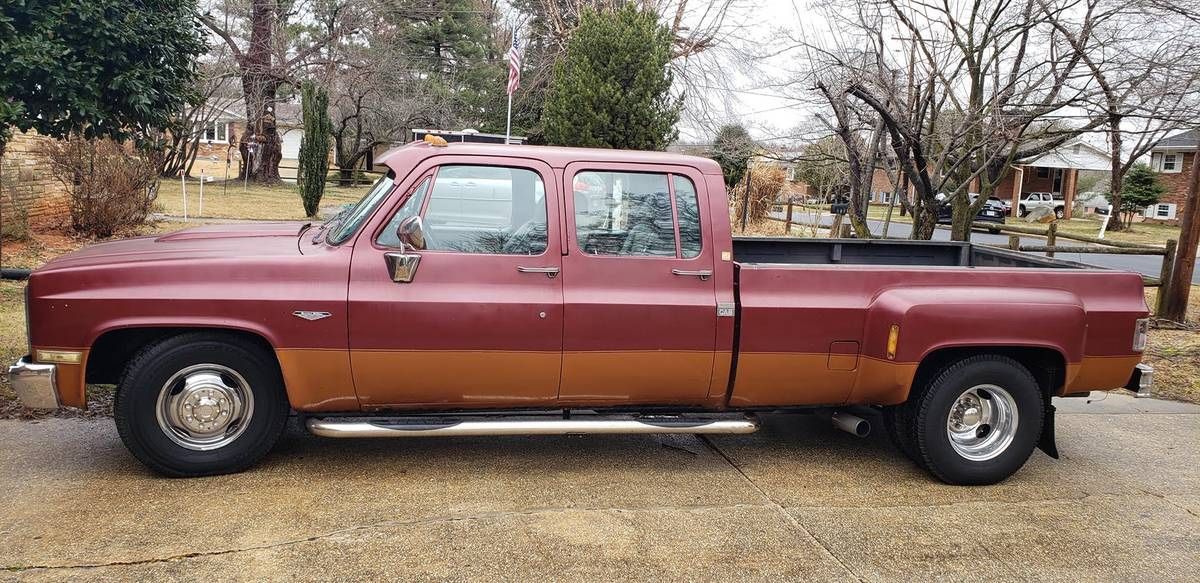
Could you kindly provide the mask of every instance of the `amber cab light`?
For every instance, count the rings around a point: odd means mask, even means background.
[[[886,355],[888,360],[895,360],[898,345],[899,325],[891,325],[887,342]]]

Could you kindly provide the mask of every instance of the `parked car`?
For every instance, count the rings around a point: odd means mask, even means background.
[[[245,470],[269,452],[293,411],[313,434],[330,437],[392,437],[537,434],[746,433],[757,429],[756,411],[813,411],[847,432],[864,436],[878,417],[900,450],[939,479],[952,484],[986,484],[1003,480],[1022,466],[1037,446],[1055,457],[1053,398],[1122,386],[1148,391],[1151,370],[1141,363],[1147,318],[1141,275],[1075,267],[1046,258],[957,242],[732,237],[722,170],[711,160],[667,153],[499,145],[414,143],[391,151],[380,160],[389,171],[352,209],[323,224],[206,225],[165,235],[96,244],[51,261],[31,275],[26,292],[31,353],[8,370],[21,402],[35,408],[84,407],[86,383],[115,383],[114,418],[119,435],[137,460],[166,476],[198,476]]]
[[[996,197],[990,197],[980,209],[974,220],[977,222],[989,222],[1001,224],[1005,223],[1006,210],[1002,201]],[[938,218],[937,222],[940,224],[952,224],[953,209],[951,203],[942,204],[938,208]]]
[[[1065,216],[1065,201],[1064,197],[1061,193],[1039,192],[1030,192],[1024,194],[1020,199],[1018,208],[1019,216],[1025,217],[1036,209],[1043,208],[1052,210],[1055,216],[1060,219]]]

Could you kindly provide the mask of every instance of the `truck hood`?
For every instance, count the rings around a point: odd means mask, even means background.
[[[297,240],[302,223],[262,223],[211,225],[195,227],[163,235],[139,237],[95,244],[57,258],[47,263],[37,271],[44,272],[65,269],[170,260],[196,260],[231,259],[287,255],[299,255]]]

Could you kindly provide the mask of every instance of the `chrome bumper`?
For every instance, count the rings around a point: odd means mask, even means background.
[[[60,407],[59,398],[56,386],[56,366],[52,364],[36,364],[29,362],[31,356],[27,355],[18,360],[13,366],[8,367],[8,378],[19,400],[23,406],[33,409],[52,410]]]
[[[1152,396],[1152,387],[1154,370],[1152,366],[1142,363],[1138,363],[1125,388],[1136,393],[1137,397],[1148,397]]]

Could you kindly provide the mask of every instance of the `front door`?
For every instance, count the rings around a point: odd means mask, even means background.
[[[351,361],[356,391],[365,409],[439,407],[514,408],[552,405],[556,400],[560,381],[563,315],[561,245],[557,237],[559,212],[555,176],[549,167],[538,162],[489,157],[485,165],[473,157],[445,156],[429,160],[410,175],[390,209],[381,209],[355,243],[349,291]],[[403,219],[418,214],[423,218],[426,245],[411,283],[393,282],[383,256],[400,248],[396,228]]]
[[[716,339],[716,290],[714,280],[714,249],[701,232],[701,205],[707,206],[707,198],[696,189],[704,187],[703,177],[690,168],[647,168],[634,164],[600,164],[574,163],[565,168],[568,254],[563,261],[565,315],[564,346],[561,399],[567,405],[594,405],[638,403],[671,405],[702,404],[708,399]]]

